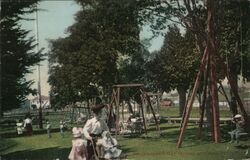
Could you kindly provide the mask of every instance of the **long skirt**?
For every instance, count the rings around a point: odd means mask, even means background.
[[[26,124],[26,127],[27,135],[32,136],[33,130],[32,125],[30,124]]]

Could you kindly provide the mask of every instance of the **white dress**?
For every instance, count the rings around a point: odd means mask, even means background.
[[[68,160],[86,160],[87,158],[87,152],[86,148],[84,144],[86,143],[86,141],[80,138],[76,138],[78,139],[72,140],[72,148],[68,158],[70,159]]]
[[[16,123],[17,129],[17,131],[18,135],[23,134],[23,123],[19,122],[20,123]]]
[[[102,135],[102,139],[100,140],[102,145],[104,149],[104,157],[105,159],[118,158],[121,154],[122,150],[118,149],[117,146],[118,145],[117,140],[111,137],[110,135],[111,134],[106,131],[104,131]]]

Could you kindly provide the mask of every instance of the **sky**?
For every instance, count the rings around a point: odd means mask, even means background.
[[[74,17],[75,13],[80,10],[80,6],[73,1],[74,0],[69,0],[65,1],[65,0],[59,1],[41,1],[38,6],[39,9],[41,9],[38,13],[38,36],[39,48],[44,48],[44,54],[49,50],[48,41],[50,39],[56,39],[60,37],[64,37],[67,36],[66,29],[74,23]],[[50,95],[49,94],[50,87],[47,81],[48,79],[48,61],[46,60],[40,63],[41,67],[40,66],[41,88],[41,94],[46,96]],[[29,36],[36,36],[36,21],[21,21],[22,28],[26,29],[31,31]],[[151,46],[148,48],[150,52],[160,49],[163,43],[163,37],[159,36],[151,41]],[[33,74],[28,74],[26,78],[29,80],[34,80],[35,82],[32,88],[37,88],[38,76],[37,66],[32,68]],[[148,26],[144,26],[142,31],[140,35],[141,39],[148,38],[152,35]],[[37,14],[34,13],[27,15],[24,16],[30,18],[35,18]],[[28,98],[32,98],[32,96],[28,96]]]

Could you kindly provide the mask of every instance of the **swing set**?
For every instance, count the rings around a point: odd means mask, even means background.
[[[142,121],[143,128],[146,135],[147,135],[147,127],[145,117],[145,113],[146,103],[152,112],[156,126],[156,130],[157,128],[159,135],[160,133],[159,121],[158,121],[154,110],[150,100],[150,96],[144,90],[144,85],[142,84],[116,84],[118,85],[113,85],[111,103],[110,101],[109,110],[109,114],[108,119],[109,117],[109,123],[111,119],[112,120],[115,121],[115,133],[116,137],[119,133],[120,135],[120,122],[123,122],[124,122],[125,113],[124,112],[124,106],[122,105],[121,107],[120,102],[120,97],[122,87],[123,88],[133,88],[137,89],[137,92],[136,93],[140,94],[140,101],[138,106],[138,110],[140,114]],[[122,121],[121,121],[120,116],[120,112],[122,113]],[[134,107],[134,111],[135,113],[135,109]],[[122,107],[122,108],[120,111],[120,109]]]

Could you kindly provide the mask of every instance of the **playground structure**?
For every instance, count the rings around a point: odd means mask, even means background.
[[[121,88],[136,88],[140,94],[140,104],[138,105],[138,109],[140,113],[140,118],[141,116],[143,127],[146,135],[147,133],[147,127],[145,117],[145,113],[146,103],[144,102],[147,102],[148,106],[151,111],[151,112],[153,115],[156,126],[156,128],[158,131],[159,134],[160,132],[160,130],[159,123],[156,116],[152,105],[150,100],[150,96],[144,91],[144,85],[142,84],[116,84],[118,85],[113,85],[112,96],[111,101],[109,107],[109,117],[108,115],[109,120],[112,119],[115,121],[115,133],[116,137],[119,133],[120,135],[120,98]],[[124,106],[122,106],[122,121],[124,121]],[[115,112],[115,117],[114,115]]]
[[[216,72],[216,66],[218,62],[222,65],[222,68],[227,78],[231,88],[231,90],[238,104],[240,110],[247,124],[249,124],[249,118],[238,93],[237,86],[233,83],[233,79],[230,75],[226,64],[220,57],[216,55],[217,51],[217,48],[214,36],[213,37],[212,16],[214,15],[213,10],[213,6],[211,3],[207,3],[208,12],[207,25],[207,43],[201,61],[200,68],[195,81],[191,96],[187,104],[183,114],[183,122],[181,125],[181,131],[178,142],[177,147],[180,148],[183,141],[183,139],[187,125],[192,109],[193,102],[201,82],[201,77],[204,76],[204,87],[202,96],[202,103],[200,108],[201,110],[199,129],[201,133],[202,128],[205,109],[207,102],[209,102],[209,106],[211,106],[213,118],[213,134],[215,143],[219,143],[221,140],[221,135],[219,125],[219,118],[218,95],[217,81]]]

